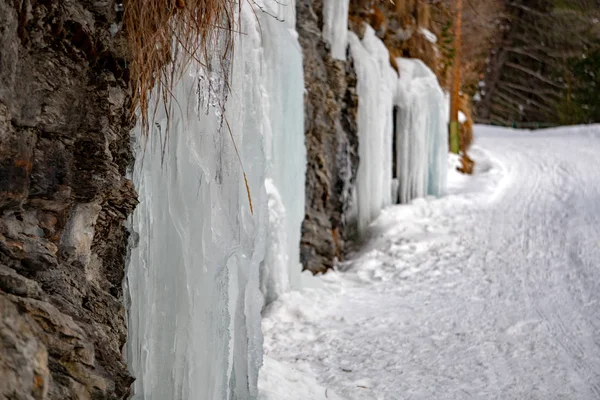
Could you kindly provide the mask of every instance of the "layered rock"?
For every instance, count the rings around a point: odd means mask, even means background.
[[[131,160],[128,78],[120,36],[110,34],[118,30],[118,6],[112,1],[65,0],[58,2],[0,1],[0,166],[0,382],[0,397],[24,399],[114,399],[127,397],[131,380],[121,354],[126,332],[122,285],[128,233],[123,223],[136,204],[136,194],[125,175]]]
[[[351,60],[343,61],[333,59],[322,36],[323,22],[323,3],[319,0],[297,0],[297,30],[299,34],[299,41],[303,49],[305,82],[305,127],[308,164],[306,180],[306,217],[303,224],[301,247],[301,260],[305,268],[315,273],[324,272],[333,266],[335,258],[342,258],[346,242],[353,234],[352,224],[348,214],[352,191],[358,165],[358,141],[356,121],[356,113],[358,100],[356,94],[356,77]]]

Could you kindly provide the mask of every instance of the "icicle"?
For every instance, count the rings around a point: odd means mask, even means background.
[[[323,6],[323,16],[324,20],[323,31],[323,38],[329,45],[331,49],[331,56],[337,60],[346,60],[346,52],[348,44],[348,37],[347,39],[348,26],[349,0],[325,0]]]
[[[440,196],[444,193],[446,186],[446,167],[448,150],[446,104],[445,98],[434,73],[421,60],[398,58],[397,61],[401,72],[397,96],[395,102],[399,110],[396,123],[396,140],[398,188],[399,201],[404,204],[414,198],[430,195]]]
[[[371,221],[379,215],[381,208],[391,204],[392,174],[392,122],[393,104],[397,83],[397,75],[389,63],[389,54],[384,44],[377,38],[373,29],[367,26],[362,42],[352,31],[347,34],[357,75],[357,93],[359,97],[358,118],[359,152],[359,165],[356,182],[356,202],[355,206],[359,233],[364,232]]]

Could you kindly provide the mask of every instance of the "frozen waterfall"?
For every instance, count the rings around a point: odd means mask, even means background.
[[[355,191],[356,195],[353,214],[357,218],[358,232],[364,232],[370,222],[378,216],[381,209],[391,203],[392,179],[392,165],[393,103],[396,93],[398,76],[389,63],[389,52],[370,26],[366,26],[364,38],[360,40],[356,34],[348,31],[348,38],[357,76],[357,93],[359,98],[358,117],[359,153],[359,166],[357,174]]]
[[[366,26],[364,37],[360,39],[353,32],[348,32],[348,39],[358,79],[357,90],[359,98],[358,123],[359,147],[359,165],[356,182],[353,215],[357,222],[359,233],[363,233],[369,224],[379,213],[381,208],[397,202],[406,202],[414,198],[429,195],[442,196],[446,186],[446,168],[448,148],[446,106],[443,93],[435,75],[422,61],[398,58],[399,76],[390,65],[388,50],[370,26]],[[397,181],[393,179],[393,152],[396,152],[396,171]],[[394,107],[399,109],[394,122]],[[396,144],[394,150],[392,143],[395,134]]]
[[[263,124],[263,134],[265,138],[267,165],[267,179],[266,184],[269,209],[268,239],[265,259],[261,269],[261,289],[268,303],[291,288],[298,288],[302,269],[299,248],[302,222],[305,215],[305,196],[306,154],[304,132],[304,80],[301,49],[290,21],[294,21],[293,17],[288,17],[287,24],[279,23],[266,14],[258,14],[262,33],[263,67],[261,72],[263,83],[262,107],[264,111]]]
[[[395,103],[398,107],[398,112],[396,118],[396,149],[397,160],[396,171],[398,179],[398,199],[400,203],[405,203],[414,198],[430,195],[439,196],[444,193],[446,186],[446,180],[448,149],[448,139],[447,126],[448,120],[446,100],[435,75],[421,60],[398,58],[397,60],[400,70],[400,77],[397,96]]]
[[[151,132],[147,139],[138,131],[133,179],[139,194],[140,203],[132,218],[132,250],[126,278],[129,334],[127,346],[127,361],[136,380],[133,385],[134,399],[254,399],[257,395],[257,378],[262,359],[262,336],[260,328],[260,312],[266,298],[270,299],[289,287],[292,274],[300,270],[298,255],[300,226],[304,213],[304,183],[305,155],[303,133],[303,89],[301,55],[293,30],[293,4],[282,7],[283,1],[259,2],[265,10],[288,20],[284,22],[244,3],[240,17],[242,35],[236,36],[228,96],[221,76],[192,65],[175,88],[169,114],[159,102]],[[253,208],[252,214],[242,168],[246,171]]]
[[[349,0],[325,0],[323,3],[323,17],[324,21],[323,32],[323,38],[331,49],[331,56],[337,60],[346,60],[346,54],[348,43],[348,24]]]

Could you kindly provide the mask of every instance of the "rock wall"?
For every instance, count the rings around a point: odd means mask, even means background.
[[[111,36],[118,24],[117,6],[114,1],[71,0],[34,2],[0,0],[0,382],[0,398],[22,399],[120,399],[128,396],[131,379],[121,355],[126,333],[122,285],[128,233],[122,224],[136,204],[136,194],[125,175],[131,161],[128,80],[120,36]]]
[[[352,191],[358,165],[358,141],[356,119],[358,100],[356,94],[356,76],[351,59],[340,61],[333,59],[322,37],[323,19],[323,4],[321,0],[297,0],[297,29],[304,57],[305,99],[305,127],[307,154],[306,199],[306,216],[303,224],[301,246],[301,260],[305,268],[315,273],[324,272],[333,266],[334,259],[343,257],[345,244],[353,235],[353,225],[348,214]]]

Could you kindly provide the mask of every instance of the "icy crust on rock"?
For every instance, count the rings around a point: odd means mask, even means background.
[[[365,232],[368,224],[378,216],[381,208],[391,203],[392,174],[392,145],[393,123],[392,118],[394,98],[396,94],[397,80],[397,75],[390,65],[388,51],[371,27],[367,25],[362,42],[354,32],[348,32],[348,39],[357,75],[357,92],[359,99],[358,113],[359,159],[359,165],[356,180],[354,209],[352,214],[356,217],[358,233]]]
[[[396,119],[396,153],[397,157],[396,172],[398,179],[398,202],[405,203],[415,198],[429,195],[440,196],[446,191],[447,158],[448,150],[447,127],[448,118],[446,100],[435,75],[421,60],[413,59],[397,58],[400,74],[397,95],[395,103],[398,107]]]
[[[330,48],[332,58],[339,60],[346,60],[346,52],[348,45],[348,24],[349,0],[324,0],[323,5],[323,38]]]
[[[137,129],[137,156],[132,176],[141,200],[131,220],[134,240],[126,279],[129,333],[126,359],[136,380],[133,385],[134,399],[256,399],[258,371],[262,361],[262,338],[259,315],[265,298],[288,287],[290,272],[279,269],[290,268],[297,259],[301,219],[298,215],[304,207],[304,143],[298,139],[303,131],[302,106],[303,88],[300,50],[287,23],[272,17],[265,17],[244,2],[240,18],[242,35],[236,36],[228,96],[218,98],[221,92],[198,93],[199,81],[207,77],[193,65],[172,90],[174,97],[168,114],[160,103],[156,110],[153,129],[146,140]],[[245,169],[253,208],[252,212],[241,166]],[[278,11],[274,6],[261,2],[265,10]],[[273,259],[287,253],[287,259]],[[293,73],[294,80],[288,79],[287,73]],[[279,238],[274,232],[286,233]],[[261,267],[263,277],[261,294]]]

